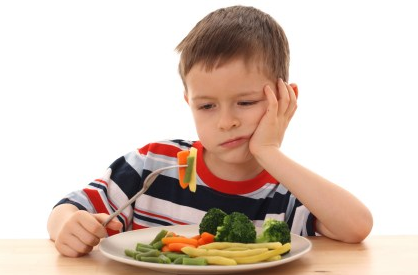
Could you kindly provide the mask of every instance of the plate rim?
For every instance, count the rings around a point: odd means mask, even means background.
[[[195,272],[202,274],[217,273],[231,273],[268,268],[281,265],[298,259],[307,253],[312,249],[312,245],[311,241],[304,237],[296,234],[291,233],[292,241],[296,238],[298,242],[302,241],[305,245],[301,252],[286,258],[286,256],[280,260],[276,261],[258,263],[254,264],[242,264],[231,266],[220,266],[216,265],[202,266],[178,265],[152,263],[137,261],[122,254],[118,256],[111,253],[105,248],[107,244],[117,238],[122,238],[123,236],[136,235],[145,230],[150,231],[156,231],[158,232],[163,229],[175,232],[177,228],[183,231],[196,229],[198,233],[198,225],[194,224],[192,225],[180,225],[160,226],[128,231],[116,234],[106,238],[101,241],[97,249],[105,256],[115,261],[147,269],[172,273],[185,274]],[[135,242],[131,245],[134,246]]]

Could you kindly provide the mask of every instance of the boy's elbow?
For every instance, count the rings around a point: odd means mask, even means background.
[[[350,243],[360,243],[367,238],[371,231],[373,226],[373,218],[372,216],[369,212],[367,216],[359,221],[356,222],[352,227],[349,234],[346,235],[342,240],[343,242]]]

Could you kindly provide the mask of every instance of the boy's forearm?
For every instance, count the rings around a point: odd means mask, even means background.
[[[77,207],[71,204],[63,204],[56,207],[52,210],[50,215],[48,219],[47,228],[51,240],[55,241],[58,233],[65,222],[73,213],[79,210]]]
[[[267,171],[290,191],[295,196],[315,215],[319,222],[319,229],[321,233],[342,241],[351,242],[359,242],[365,238],[370,232],[372,225],[372,217],[368,209],[355,197],[347,191],[314,173],[295,162],[286,156],[278,149],[264,151],[266,153],[256,156],[258,161]]]

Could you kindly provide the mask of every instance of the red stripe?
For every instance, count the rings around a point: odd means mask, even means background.
[[[149,153],[150,152],[154,154],[165,155],[163,156],[173,157],[177,157],[177,153],[182,150],[178,147],[179,146],[165,144],[157,143],[152,143],[143,147],[138,150],[140,154],[145,155]]]
[[[108,187],[108,183],[105,181],[101,179],[96,179],[95,181],[103,184],[107,186],[105,187]]]
[[[109,214],[109,213],[104,203],[103,202],[102,198],[99,193],[98,190],[84,188],[83,190],[86,194],[91,202],[98,213],[102,213]],[[106,229],[109,236],[119,233],[120,232],[107,228]]]
[[[196,141],[193,145],[197,150],[197,173],[204,183],[205,182],[211,188],[224,193],[231,194],[245,194],[253,192],[259,189],[268,183],[271,184],[279,184],[265,169],[258,175],[252,179],[238,182],[226,180],[219,178],[213,174],[211,172],[205,164],[204,162],[203,155],[204,148],[200,141]]]
[[[165,220],[170,221],[176,224],[183,225],[187,225],[187,223],[186,223],[171,219],[171,218],[164,216],[152,213],[137,209],[136,207],[135,210],[135,211],[143,214],[147,216],[149,216]]]
[[[149,228],[148,227],[138,224],[134,222],[133,225],[132,230],[143,229]]]
[[[94,207],[98,213],[104,213],[109,214],[109,213],[104,203],[103,202],[102,198],[100,195],[98,190],[90,189],[86,188],[82,190],[86,193]]]
[[[128,220],[126,216],[121,212],[119,215],[123,217],[122,218],[124,219],[125,226],[126,225],[128,224]],[[118,209],[116,205],[108,198],[109,203],[113,208],[117,210]]]

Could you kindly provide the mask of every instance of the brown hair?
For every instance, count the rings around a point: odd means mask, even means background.
[[[176,48],[180,55],[179,72],[185,86],[185,78],[194,65],[201,62],[205,69],[209,71],[226,63],[235,58],[244,58],[245,62],[254,61],[260,62],[261,68],[266,75],[274,81],[281,77],[284,81],[288,81],[289,61],[289,48],[288,41],[284,32],[280,25],[269,15],[253,7],[237,6],[219,9],[209,14],[200,21],[195,26]]]

